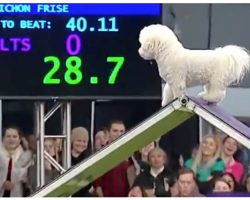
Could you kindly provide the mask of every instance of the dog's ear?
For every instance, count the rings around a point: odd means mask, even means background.
[[[146,45],[147,50],[151,50],[154,51],[156,50],[160,52],[165,49],[165,44],[161,42],[159,42],[161,41],[157,39],[153,39],[151,40],[146,42],[145,47]]]
[[[161,52],[165,50],[165,44],[163,43],[159,43],[158,47],[158,51]]]

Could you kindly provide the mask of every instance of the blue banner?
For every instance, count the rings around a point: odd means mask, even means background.
[[[146,4],[131,4],[127,3],[119,4],[118,3],[114,4],[110,3],[92,4],[83,3],[59,4],[53,3],[46,4],[38,3],[40,4],[12,3],[6,4],[1,3],[0,6],[0,15],[4,14],[4,15],[8,14],[13,15],[143,15],[161,15],[161,4],[154,4],[150,3]]]

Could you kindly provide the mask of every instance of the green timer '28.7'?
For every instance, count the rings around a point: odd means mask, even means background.
[[[79,84],[83,81],[84,75],[84,73],[82,69],[83,67],[82,60],[80,57],[76,56],[71,56],[66,59],[64,76],[64,80],[67,84],[71,85],[75,85]],[[62,80],[59,78],[55,78],[56,75],[61,68],[62,66],[59,58],[55,56],[48,56],[44,58],[44,62],[47,63],[51,62],[52,63],[52,67],[45,75],[43,79],[43,84],[49,85],[53,85],[60,84]],[[106,61],[109,63],[114,63],[114,67],[112,71],[109,76],[108,83],[109,84],[115,84],[119,73],[124,64],[125,59],[122,55],[118,57],[107,57]],[[98,82],[98,78],[96,77],[91,77],[91,84],[97,84]]]

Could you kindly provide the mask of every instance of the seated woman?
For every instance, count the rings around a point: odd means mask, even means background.
[[[72,166],[73,166],[79,163],[85,159],[89,156],[90,156],[90,152],[88,151],[89,135],[88,131],[86,128],[82,127],[75,127],[77,128],[73,128],[71,132],[71,162]],[[91,197],[92,195],[90,192],[92,185],[90,184],[88,185],[71,196],[74,197]]]
[[[235,180],[235,176],[231,173],[227,172],[225,172],[222,176],[223,179],[229,183],[231,188],[232,192],[243,192],[244,190],[244,189],[240,183],[239,183]]]
[[[160,148],[155,148],[150,151],[148,155],[148,159],[150,167],[149,169],[141,172],[136,178],[134,184],[140,186],[145,192],[147,196],[154,197],[154,196],[159,197],[171,197],[170,188],[174,183],[174,174],[169,170],[167,166],[168,164],[167,156],[165,152]]]
[[[221,146],[220,145],[220,138],[217,136],[212,135],[208,135],[203,138],[203,140],[200,145],[196,155],[195,158],[188,159],[185,163],[185,167],[192,169],[195,173],[197,177],[198,181],[198,186],[201,193],[205,195],[212,190],[214,180],[218,177],[221,176],[224,171],[225,166],[223,160],[219,158],[220,154],[220,150]]]
[[[95,151],[98,151],[108,144],[108,134],[106,129],[104,128],[100,130],[95,134]]]
[[[232,189],[230,185],[226,180],[222,178],[217,178],[219,179],[216,179],[214,183],[213,192],[232,192]]]
[[[16,127],[9,127],[3,131],[3,142],[0,148],[0,197],[23,197],[23,184],[26,180],[27,169],[30,163],[32,155],[31,152],[27,151],[23,148],[21,144],[22,138],[20,130]]]
[[[225,164],[225,172],[231,173],[234,177],[237,182],[240,183],[241,180],[244,173],[244,169],[243,164],[235,160],[234,156],[239,148],[239,145],[237,141],[231,137],[230,136],[226,136],[223,141],[221,156],[221,157]]]
[[[222,177],[215,180],[213,189],[213,193],[212,193],[207,196],[212,197],[230,197],[228,198],[237,197],[249,197],[250,195],[247,193],[240,191],[242,192],[235,192],[234,188],[233,188],[231,183],[225,178],[227,176],[222,176]]]
[[[129,183],[130,187],[134,185],[133,184],[135,180],[136,176],[137,176],[142,172],[149,169],[150,168],[148,162],[148,155],[149,151],[155,148],[155,142],[152,142],[150,143],[144,147],[139,151],[135,152],[134,155],[129,158],[130,164],[131,164],[128,168],[127,170],[128,178]]]
[[[247,173],[246,179],[244,183],[245,183],[244,186],[246,192],[250,193],[250,172],[248,175]]]
[[[32,150],[33,155],[33,159],[28,169],[27,174],[28,179],[27,186],[29,189],[29,193],[33,193],[38,189],[37,186],[37,167],[36,150],[37,152],[36,140],[35,135],[31,135],[27,138],[29,139],[29,144],[30,150]],[[44,159],[44,166],[45,174],[44,178],[45,180],[45,184],[48,184],[58,176],[61,174],[52,166],[48,160]],[[44,150],[52,157],[58,162],[58,158],[57,154],[58,152],[56,150],[55,139],[49,138],[48,138],[44,140]]]

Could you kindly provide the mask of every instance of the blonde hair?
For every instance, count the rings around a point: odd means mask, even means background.
[[[50,155],[53,156],[55,156],[55,160],[58,161],[59,161],[59,154],[57,153],[59,153],[57,148],[56,145],[56,139],[54,138],[46,138],[44,141],[44,146],[47,142],[51,142],[53,150],[54,155]]]
[[[220,156],[221,152],[221,138],[217,135],[205,135],[207,136],[203,137],[202,142],[199,146],[197,153],[193,162],[192,169],[196,174],[197,172],[197,168],[201,165],[202,161],[202,144],[206,139],[211,138],[213,139],[216,145],[216,149],[214,154],[212,158],[208,161],[205,163],[204,168],[208,169],[209,168],[213,165]]]
[[[73,128],[71,132],[71,142],[73,142],[78,139],[81,138],[85,139],[88,143],[89,138],[89,134],[87,129],[83,127],[75,127],[77,128]]]
[[[164,164],[167,164],[168,160],[167,154],[166,153],[163,149],[159,147],[157,147],[153,148],[153,149],[149,151],[148,156],[148,163],[149,161],[150,155],[155,152],[158,152],[162,154],[164,159]]]

